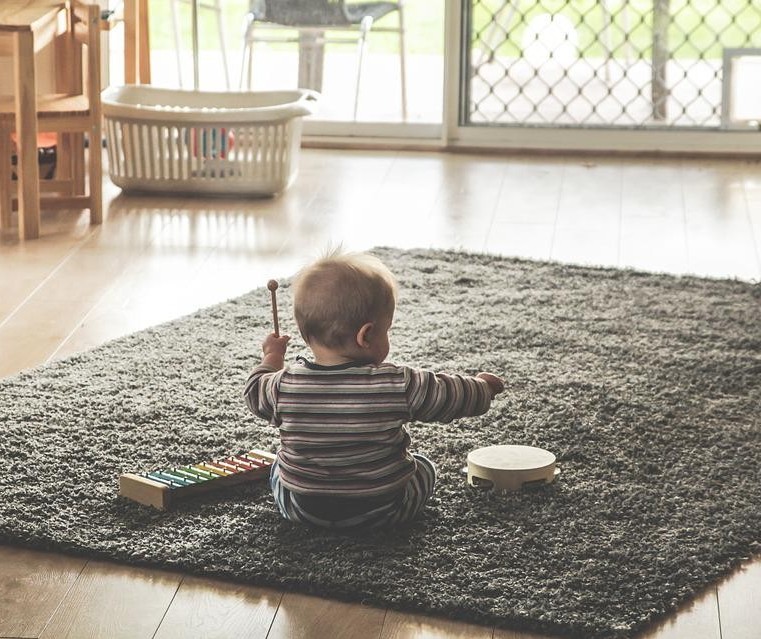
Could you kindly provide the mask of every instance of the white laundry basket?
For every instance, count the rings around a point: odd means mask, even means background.
[[[246,92],[211,92],[167,89],[144,85],[128,85],[106,89],[101,96],[108,153],[110,178],[116,185],[127,191],[172,192],[230,195],[273,195],[287,188],[297,174],[303,116],[313,114],[319,94],[306,90]]]

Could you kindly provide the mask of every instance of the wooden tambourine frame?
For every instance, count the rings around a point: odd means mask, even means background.
[[[468,454],[466,467],[468,484],[475,487],[492,490],[496,493],[504,493],[518,491],[525,487],[552,483],[561,472],[556,466],[556,456],[549,451],[536,447],[517,445],[496,445],[477,449]]]

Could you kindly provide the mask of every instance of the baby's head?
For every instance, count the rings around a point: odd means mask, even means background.
[[[302,337],[313,349],[316,345],[350,357],[361,357],[379,364],[388,354],[388,331],[392,321],[396,303],[396,282],[388,268],[376,257],[363,253],[343,254],[335,251],[301,270],[296,276],[293,287],[294,295],[294,315]]]

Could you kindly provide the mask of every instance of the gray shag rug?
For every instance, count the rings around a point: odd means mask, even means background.
[[[259,357],[261,339],[272,325],[266,288],[0,382],[0,541],[154,566],[506,627],[584,637],[626,637],[669,612],[761,550],[761,287],[747,283],[558,265],[451,252],[376,250],[398,276],[401,290],[389,361],[448,371],[491,371],[505,376],[507,388],[487,415],[446,425],[412,424],[413,448],[436,460],[441,474],[437,492],[421,520],[403,530],[354,536],[304,529],[281,520],[263,484],[243,486],[188,502],[172,512],[160,512],[117,498],[118,474],[204,460],[256,447],[275,450],[276,430],[246,412],[241,393],[247,374]],[[461,471],[469,450],[503,442],[539,446],[557,453],[562,473],[554,485],[501,497],[467,487]],[[283,282],[279,297],[284,330],[294,334],[288,282]],[[302,342],[294,338],[288,358],[307,353]]]

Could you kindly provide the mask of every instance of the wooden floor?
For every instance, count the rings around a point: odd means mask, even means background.
[[[556,260],[710,276],[761,280],[761,166],[747,161],[615,160],[580,158],[531,158],[421,153],[307,150],[302,153],[300,178],[287,193],[276,199],[249,201],[124,196],[105,178],[105,224],[91,228],[86,211],[43,214],[41,239],[19,244],[14,229],[3,231],[0,246],[0,377],[58,358],[264,285],[269,278],[287,276],[331,243],[358,250],[377,245],[454,248]],[[328,600],[49,553],[0,546],[0,637],[99,638],[239,637],[300,638],[455,638],[536,639],[536,635],[522,634]],[[761,563],[758,559],[643,636],[649,639],[758,639],[761,625]]]

